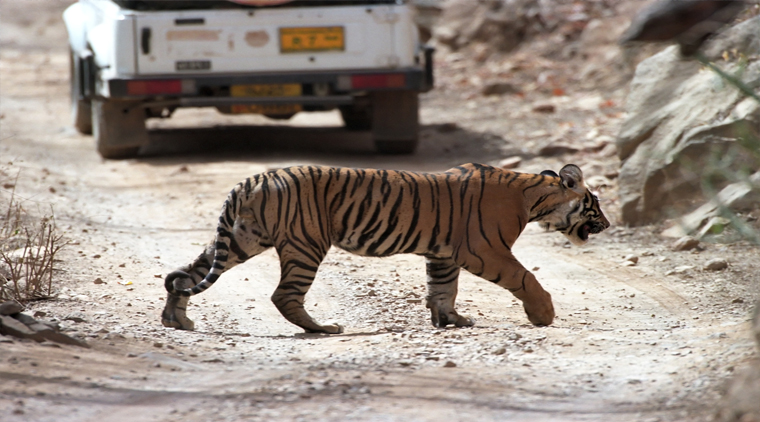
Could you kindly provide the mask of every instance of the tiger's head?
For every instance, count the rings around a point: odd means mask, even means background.
[[[557,178],[560,191],[551,207],[550,212],[540,218],[539,223],[545,230],[558,231],[565,235],[573,244],[582,245],[588,241],[590,234],[597,234],[608,228],[610,224],[600,208],[598,199],[585,185],[581,169],[575,165],[569,164],[563,167],[558,176],[554,171],[548,170],[541,172],[542,175]]]

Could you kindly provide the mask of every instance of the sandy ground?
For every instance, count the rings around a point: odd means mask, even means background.
[[[443,87],[422,97],[422,143],[418,154],[406,157],[376,156],[366,133],[345,132],[336,113],[300,115],[285,124],[254,116],[228,117],[211,110],[181,110],[170,121],[150,122],[152,143],[137,160],[104,161],[96,154],[92,138],[78,134],[69,124],[65,31],[59,17],[66,2],[47,0],[44,7],[24,9],[5,1],[0,8],[0,174],[33,213],[54,211],[57,224],[70,243],[61,255],[60,294],[56,300],[31,303],[26,311],[60,321],[68,334],[86,339],[89,349],[0,338],[0,418],[4,421],[165,421],[374,420],[710,421],[731,375],[757,357],[748,329],[751,306],[758,297],[756,261],[759,249],[744,242],[705,245],[692,252],[672,252],[660,226],[632,229],[615,225],[582,248],[570,247],[562,236],[530,227],[515,244],[515,253],[553,295],[558,316],[555,325],[539,329],[529,324],[519,303],[508,292],[463,272],[457,307],[478,322],[471,328],[433,329],[424,306],[424,263],[415,255],[370,260],[332,249],[307,297],[307,308],[319,321],[339,320],[347,329],[341,336],[306,335],[283,319],[268,299],[278,280],[278,256],[270,251],[225,274],[214,288],[192,299],[188,314],[197,322],[194,333],[167,329],[159,323],[164,300],[163,276],[194,258],[212,235],[219,207],[232,186],[245,177],[272,167],[307,163],[435,171],[468,161],[495,164],[508,155],[523,155],[522,171],[558,170],[564,162],[575,162],[601,175],[618,165],[614,156],[598,151],[545,159],[535,154],[545,135],[568,129],[568,122],[614,136],[621,113],[587,105],[595,99],[620,101],[620,94],[584,93],[553,100],[559,111],[551,115],[533,113],[531,99],[466,96],[444,82],[457,67],[442,59]],[[601,191],[602,204],[613,223],[618,223],[614,182]],[[728,270],[705,272],[702,265],[715,256],[729,260]],[[638,256],[637,265],[625,266],[626,255]]]

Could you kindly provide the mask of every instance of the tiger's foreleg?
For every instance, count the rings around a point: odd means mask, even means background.
[[[522,266],[512,254],[506,258],[502,257],[500,261],[501,267],[496,278],[492,278],[487,274],[483,277],[493,281],[500,286],[508,290],[517,298],[523,302],[523,307],[531,323],[538,326],[547,326],[551,324],[555,316],[555,313],[550,293],[544,290],[533,274]]]
[[[320,324],[313,319],[304,308],[305,297],[315,277],[318,267],[327,252],[302,247],[303,245],[296,246],[291,243],[277,248],[281,264],[281,280],[271,299],[282,315],[290,322],[302,328],[307,332],[315,332],[331,334],[338,334],[343,332],[343,327],[337,324]]]
[[[458,280],[460,268],[453,259],[430,258],[426,258],[427,286],[428,294],[426,300],[426,307],[430,309],[432,323],[435,327],[443,328],[450,324],[453,324],[458,327],[474,325],[474,321],[470,318],[458,314],[455,309],[455,301],[458,290]]]
[[[468,253],[459,257],[459,261],[463,268],[510,291],[514,296],[523,302],[524,309],[531,323],[540,326],[551,325],[555,315],[551,295],[543,289],[534,276],[520,264],[510,251],[487,250],[481,250],[478,255]]]
[[[186,289],[191,288],[200,282],[209,271],[213,257],[213,246],[208,246],[204,252],[190,265],[182,268],[171,273],[166,277],[166,281],[173,283],[175,289]],[[167,293],[167,300],[166,305],[162,313],[162,324],[166,327],[187,330],[194,330],[194,322],[188,318],[186,312],[190,297],[175,296]]]

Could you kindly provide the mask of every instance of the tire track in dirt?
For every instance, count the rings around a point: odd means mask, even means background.
[[[591,256],[583,255],[584,267],[591,271],[601,274],[613,281],[627,285],[637,290],[656,301],[666,310],[675,316],[680,317],[684,317],[689,314],[688,309],[690,306],[689,300],[664,285],[669,282],[661,278],[651,279],[652,274],[645,274],[639,269],[631,267],[625,267],[614,261],[608,260],[604,260]],[[559,253],[565,257],[567,261],[577,259],[577,256],[571,255],[564,251],[560,250]]]

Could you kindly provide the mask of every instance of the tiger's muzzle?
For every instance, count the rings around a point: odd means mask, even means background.
[[[586,242],[591,234],[596,234],[600,233],[609,227],[610,223],[605,219],[604,221],[588,221],[582,224],[579,228],[577,233],[579,238],[583,241]]]

